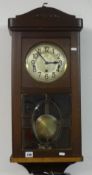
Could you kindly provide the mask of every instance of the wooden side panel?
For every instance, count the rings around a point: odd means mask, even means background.
[[[72,156],[81,156],[81,94],[80,89],[81,91],[80,86],[80,52],[79,33],[73,32],[71,34],[71,85],[72,91],[71,89],[72,93],[72,126],[71,130],[72,136]]]
[[[12,39],[12,134],[13,142],[12,140],[13,144],[13,156],[18,156],[21,151],[21,119],[20,112],[21,108],[20,99],[21,80],[21,58],[20,60],[21,54],[21,33],[19,33],[13,32]]]

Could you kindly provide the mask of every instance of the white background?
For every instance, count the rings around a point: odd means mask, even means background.
[[[11,135],[11,38],[9,33],[7,23],[8,25],[8,18],[27,12],[42,5],[44,1],[42,0],[0,0],[0,175],[24,175],[28,174],[27,170],[25,169],[21,166],[15,163],[15,164],[9,162],[9,158],[11,154],[11,148],[12,148],[11,144],[12,140]],[[82,119],[82,147],[83,152],[84,160],[83,162],[74,164],[69,167],[68,167],[66,171],[71,173],[71,175],[92,175],[92,92],[92,37],[92,0],[47,0],[49,6],[59,9],[70,14],[76,15],[76,17],[83,18],[84,22],[84,28],[81,33],[81,85]]]

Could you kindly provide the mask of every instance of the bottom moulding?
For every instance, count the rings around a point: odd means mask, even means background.
[[[23,164],[19,164],[25,167],[31,175],[31,173],[34,175],[69,175],[71,174],[64,173],[65,169],[71,164],[69,163],[61,163],[63,164],[59,163],[51,163],[47,164],[49,163],[43,164],[43,165],[39,163],[40,164],[33,164],[25,163],[21,163]]]

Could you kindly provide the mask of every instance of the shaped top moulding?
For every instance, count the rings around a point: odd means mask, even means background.
[[[43,6],[39,8],[37,8],[26,13],[21,15],[19,15],[14,18],[9,18],[8,21],[8,26],[11,32],[12,31],[20,31],[43,30],[53,30],[70,31],[80,31],[83,27],[83,20],[81,18],[77,18],[74,16],[63,12],[57,9],[51,7],[47,7]]]

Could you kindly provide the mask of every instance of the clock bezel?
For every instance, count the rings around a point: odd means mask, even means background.
[[[49,82],[49,84],[54,82],[61,78],[65,73],[67,69],[68,65],[67,61],[67,57],[62,47],[61,47],[57,44],[53,42],[49,42],[47,41],[45,42],[44,41],[34,44],[31,48],[30,47],[26,55],[25,60],[25,66],[27,71],[33,80],[38,81],[36,82],[44,83],[48,84]],[[64,65],[62,67],[62,72],[59,72],[59,76],[56,74],[58,77],[51,79],[48,80],[44,78],[43,80],[41,77],[41,79],[36,75],[31,73],[33,72],[29,70],[27,61],[29,61],[27,60],[31,58],[29,58],[33,51],[38,47],[38,48],[41,47],[39,48],[47,46],[49,46],[51,49],[53,47],[55,49],[61,54],[63,55],[63,58],[59,60],[64,60]],[[45,74],[44,71],[43,73]],[[48,74],[49,76],[49,71]],[[54,56],[54,53],[53,54]],[[50,73],[51,75],[51,72]]]

